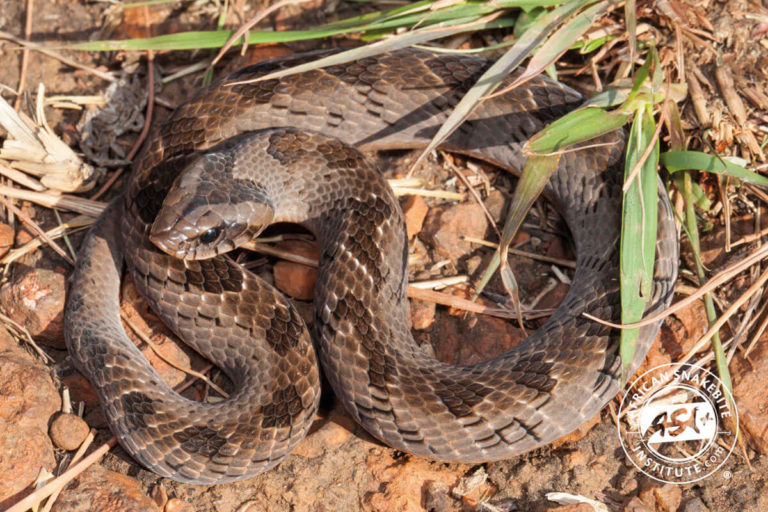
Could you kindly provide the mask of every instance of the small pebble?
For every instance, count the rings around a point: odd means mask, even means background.
[[[55,418],[50,427],[49,434],[55,445],[60,449],[68,451],[76,450],[80,446],[87,436],[90,430],[86,422],[76,415],[67,413],[62,413]]]
[[[182,500],[178,498],[172,498],[167,501],[163,512],[193,512],[194,510],[191,504]]]
[[[14,231],[12,227],[4,223],[0,223],[0,257],[4,256],[10,249],[14,243]]]

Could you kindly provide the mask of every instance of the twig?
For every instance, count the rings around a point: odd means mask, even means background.
[[[516,255],[530,258],[532,259],[554,264],[573,269],[576,265],[575,261],[551,257],[534,253],[527,252],[512,248],[508,248],[508,253]],[[462,236],[464,240],[491,248],[498,248],[498,244],[493,243],[485,240],[467,236]]]
[[[74,266],[74,262],[70,256],[54,241],[51,239],[41,227],[22,211],[16,207],[0,195],[0,201],[7,209],[11,211],[22,220],[22,222],[35,232],[58,254],[71,265]]]
[[[25,512],[55,492],[61,489],[86,469],[96,462],[107,453],[110,449],[116,445],[117,439],[113,437],[97,449],[61,475],[39,489],[36,490],[5,511],[7,512]]]
[[[759,290],[768,279],[768,268],[761,275],[756,282],[751,285],[735,302],[723,312],[716,322],[713,323],[704,335],[699,338],[694,346],[684,358],[680,362],[686,362],[708,342],[709,340],[744,303],[754,294]]]
[[[256,25],[266,17],[272,13],[288,5],[305,3],[311,0],[281,0],[261,12],[243,25],[227,40],[209,66],[209,71],[219,61],[241,36],[245,35],[241,54],[244,55],[248,45],[248,33],[252,27]]]
[[[600,324],[619,329],[632,329],[641,327],[652,324],[669,316],[691,304],[720,285],[729,280],[735,275],[765,258],[768,254],[768,245],[765,245],[742,260],[731,265],[710,279],[694,293],[684,299],[677,302],[660,312],[638,322],[630,324],[618,324],[604,320],[587,313],[582,313],[583,316]]]
[[[288,251],[256,242],[249,242],[241,246],[245,249],[264,254],[277,257],[284,260],[314,268],[318,268],[318,260],[316,259],[294,254]]]
[[[77,451],[74,455],[68,466],[71,467],[79,461],[83,456],[88,447],[91,445],[95,437],[93,430],[90,430],[85,440],[81,444]],[[53,492],[40,512],[49,512],[59,495],[63,487],[60,487]]]
[[[0,39],[8,40],[21,46],[33,50],[57,60],[73,68],[80,69],[109,82],[113,82],[117,79],[111,73],[98,70],[98,69],[79,63],[68,58],[44,47],[32,42],[18,38],[12,34],[4,31],[0,31]]]
[[[497,238],[501,239],[501,234],[499,231],[495,220],[487,208],[477,192],[467,178],[453,162],[450,158],[445,160],[450,168],[459,178],[468,190],[469,193],[481,208],[493,229],[496,234]]]
[[[45,232],[47,237],[53,240],[67,236],[67,230],[71,229],[70,234],[84,229],[93,224],[94,219],[87,216],[79,216]],[[10,250],[0,261],[0,265],[7,267],[11,263],[20,257],[42,246],[43,242],[42,237],[36,237],[21,247]],[[70,245],[70,251],[72,250]]]
[[[22,50],[22,60],[16,99],[14,104],[14,108],[17,112],[20,108],[24,90],[26,83],[26,78],[29,60],[29,49],[25,47]],[[26,4],[25,21],[25,38],[29,40],[32,30],[32,24],[34,9],[34,0],[27,0]]]

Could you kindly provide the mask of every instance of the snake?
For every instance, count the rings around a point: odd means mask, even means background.
[[[619,330],[585,318],[584,313],[617,322],[620,314],[619,247],[624,155],[627,135],[621,129],[600,136],[585,147],[563,153],[543,191],[571,233],[576,261],[570,290],[554,313],[520,344],[482,363],[457,366],[436,360],[429,348],[416,344],[408,322],[408,240],[399,203],[380,170],[363,151],[424,148],[460,100],[492,63],[475,56],[406,49],[276,78],[262,77],[333,53],[335,49],[297,54],[246,67],[200,90],[152,130],[121,193],[100,215],[81,246],[65,309],[65,337],[74,365],[94,386],[109,427],[128,454],[154,473],[182,482],[212,484],[244,480],[276,466],[306,436],[318,410],[322,372],[345,411],[378,440],[397,450],[439,461],[486,462],[508,458],[547,444],[589,421],[620,389]],[[526,161],[524,141],[584,102],[576,90],[543,75],[483,101],[440,147],[519,173]],[[176,335],[229,376],[234,391],[226,400],[200,402],[184,398],[163,381],[123,330],[119,314],[121,276],[125,265],[141,295]],[[313,232],[319,245],[319,264],[314,294],[314,320],[310,330],[289,300],[228,255],[276,222],[298,223]],[[678,249],[673,213],[660,184],[655,267],[646,313],[660,310],[670,303],[677,275]],[[638,367],[661,327],[659,322],[641,327],[630,371]],[[521,76],[518,70],[502,80],[501,90]]]

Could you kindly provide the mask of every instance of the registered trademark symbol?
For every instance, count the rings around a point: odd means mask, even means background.
[[[728,479],[729,479],[732,477],[732,473],[730,471],[726,470],[724,471],[723,472],[723,478]]]

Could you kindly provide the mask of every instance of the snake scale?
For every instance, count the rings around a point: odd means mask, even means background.
[[[220,483],[245,479],[277,465],[306,434],[317,410],[320,390],[319,362],[337,397],[350,415],[374,436],[394,448],[436,460],[477,462],[502,459],[551,442],[589,419],[619,391],[618,332],[582,317],[583,311],[613,321],[618,318],[618,250],[624,134],[621,130],[604,136],[589,148],[564,154],[544,191],[569,226],[577,254],[576,271],[567,297],[544,325],[518,346],[487,361],[466,367],[441,363],[415,343],[408,326],[407,277],[408,246],[401,209],[386,181],[358,150],[424,147],[455,105],[490,64],[485,59],[408,49],[287,77],[244,84],[233,84],[323,56],[324,52],[296,55],[245,68],[198,92],[151,133],[122,195],[110,204],[84,241],[72,282],[65,314],[67,344],[76,366],[93,383],[111,429],[130,455],[159,475],[189,483]],[[520,149],[526,139],[583,102],[580,94],[542,75],[514,90],[486,101],[442,146],[516,171],[526,161]],[[172,331],[231,377],[235,391],[227,400],[201,404],[180,396],[160,379],[123,331],[119,314],[119,285],[124,260],[139,290]],[[315,319],[311,334],[289,301],[223,253],[244,243],[272,222],[295,222],[309,227],[320,243],[320,264],[315,291]],[[669,304],[677,272],[677,245],[672,213],[665,195],[660,193],[659,233],[651,311]],[[633,368],[639,365],[658,331],[658,324],[642,328]]]

